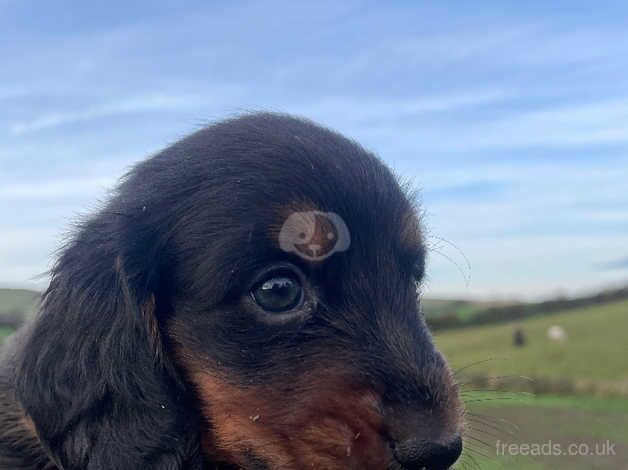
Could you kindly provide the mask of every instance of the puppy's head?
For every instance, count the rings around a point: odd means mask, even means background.
[[[375,157],[343,137],[305,121],[279,115],[259,114],[226,121],[200,131],[134,168],[106,208],[84,226],[60,260],[41,315],[30,338],[31,357],[23,363],[22,400],[51,451],[61,463],[75,460],[85,446],[97,446],[100,440],[132,431],[133,439],[141,435],[146,449],[134,444],[136,462],[144,463],[155,448],[170,450],[181,462],[187,458],[177,444],[198,437],[205,461],[248,468],[448,468],[460,454],[461,410],[456,387],[444,359],[436,350],[418,308],[417,287],[422,278],[425,252],[414,206],[387,168]],[[67,443],[63,433],[75,442],[86,432],[85,444],[79,451]],[[69,405],[64,412],[45,410],[54,400]],[[44,372],[45,352],[56,355],[55,364]],[[50,382],[43,401],[31,391]],[[37,345],[37,340],[57,344],[53,347]],[[106,422],[110,433],[103,435],[102,422]]]

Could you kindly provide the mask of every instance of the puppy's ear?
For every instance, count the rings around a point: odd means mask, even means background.
[[[136,236],[122,226],[134,226],[126,221],[122,224],[119,216],[102,214],[85,224],[63,253],[54,269],[51,284],[45,295],[39,316],[28,329],[25,347],[17,369],[17,398],[36,426],[39,438],[51,459],[61,469],[192,469],[201,467],[195,420],[186,404],[184,387],[177,377],[176,370],[163,353],[153,294],[158,270],[149,233],[145,231]]]

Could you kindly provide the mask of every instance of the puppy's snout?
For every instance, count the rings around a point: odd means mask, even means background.
[[[417,389],[412,398],[409,393],[385,402],[383,409],[385,430],[394,459],[404,469],[444,470],[450,468],[460,456],[463,447],[461,435],[463,431],[462,408],[456,387],[447,381],[438,382],[438,389]]]
[[[405,469],[446,470],[454,464],[461,454],[463,445],[458,421],[449,410],[445,409],[432,407],[413,409],[403,406],[388,407],[387,417],[385,418],[390,447],[395,460]]]
[[[457,460],[462,452],[463,445],[461,435],[455,435],[448,440],[443,442],[425,440],[420,436],[412,436],[400,442],[392,443],[393,454],[396,460],[406,469],[446,470],[450,468]]]

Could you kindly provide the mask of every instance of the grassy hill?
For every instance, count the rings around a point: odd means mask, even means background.
[[[512,305],[514,302],[482,301],[477,301],[457,299],[421,298],[421,308],[427,318],[436,318],[448,315],[455,315],[465,319],[469,318],[490,308],[496,308],[501,306]]]
[[[1,346],[4,339],[6,337],[13,332],[13,330],[8,328],[0,327],[0,346]]]
[[[467,421],[467,429],[464,455],[456,469],[509,470],[587,470],[592,469],[607,470],[628,469],[628,401],[586,397],[516,397],[511,395],[509,400],[500,400],[498,395],[495,400],[471,403]],[[505,455],[499,444],[516,444],[520,445],[544,444],[549,442],[559,446],[561,451],[550,454]],[[607,455],[595,455],[596,447],[608,441],[614,445],[615,452]],[[572,444],[587,446],[588,453],[577,455],[569,455],[569,448]]]
[[[462,385],[463,398],[469,408],[464,458],[457,469],[476,468],[491,470],[575,470],[628,468],[628,400],[619,398],[580,396],[532,396],[526,393],[490,391],[494,384],[477,385],[472,379],[474,374],[496,377],[496,384],[503,378],[534,377],[536,382],[544,380],[583,380],[595,383],[618,383],[628,390],[628,299],[567,310],[545,316],[536,316],[505,324],[480,326],[438,333],[435,337],[437,345],[448,357]],[[543,444],[548,442],[561,446],[565,453],[571,444],[588,446],[591,454],[581,455],[554,454],[550,455],[498,455],[498,444]],[[561,325],[569,335],[563,343],[549,341],[546,330],[553,325]],[[520,349],[512,346],[512,333],[517,326],[524,329],[528,343]],[[615,454],[595,456],[596,446],[609,440],[614,446]]]
[[[616,301],[628,300],[628,286],[620,288],[614,288],[583,296],[569,298],[561,297],[538,302],[485,302],[443,301],[425,300],[424,310],[428,324],[433,331],[439,331],[466,328],[473,326],[506,323],[516,320],[521,321],[528,318],[551,315],[588,306],[595,306]]]
[[[455,369],[479,363],[465,369],[466,373],[483,373],[495,376],[521,376],[602,380],[628,380],[628,300],[623,300],[570,310],[548,316],[534,317],[511,323],[474,327],[437,334],[436,341]],[[562,343],[547,339],[547,329],[553,325],[560,325],[567,331],[568,339]],[[523,328],[527,338],[527,344],[521,348],[515,348],[512,344],[512,333],[517,326]]]
[[[0,289],[0,314],[5,313],[9,313],[17,311],[20,312],[32,312],[36,306],[41,294],[35,291],[22,289]]]
[[[33,313],[37,306],[41,294],[35,291],[22,289],[5,289],[0,289],[0,344],[4,337],[11,333],[14,327],[20,324],[23,318]]]

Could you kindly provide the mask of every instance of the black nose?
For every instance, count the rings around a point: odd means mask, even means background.
[[[394,454],[396,459],[404,468],[408,469],[445,470],[450,468],[459,457],[462,451],[462,438],[459,436],[445,444],[441,443],[429,442],[415,438],[407,439],[398,443],[394,447]]]

